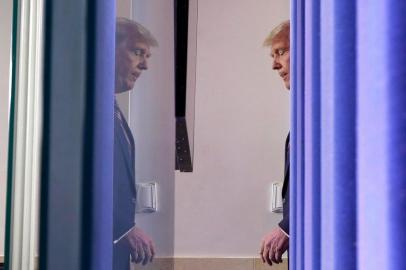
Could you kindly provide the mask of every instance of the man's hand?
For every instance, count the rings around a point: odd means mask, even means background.
[[[273,262],[277,264],[282,262],[282,254],[288,249],[289,245],[289,239],[287,235],[278,227],[270,232],[269,234],[265,235],[261,243],[261,249],[260,253],[263,263],[267,262],[270,266]]]
[[[125,242],[129,245],[132,261],[138,264],[142,262],[142,265],[146,265],[148,262],[152,262],[155,252],[153,243],[150,237],[143,232],[140,228],[134,227],[125,237]]]

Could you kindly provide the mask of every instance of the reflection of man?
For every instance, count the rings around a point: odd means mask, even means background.
[[[134,140],[131,132],[122,112],[118,106],[116,101],[115,106],[114,118],[115,126],[114,133],[115,137],[114,144],[114,175],[113,212],[114,220],[113,227],[114,247],[113,270],[120,270],[129,269],[130,254],[132,261],[144,264],[152,261],[155,253],[152,240],[139,228],[134,223],[136,194],[135,185],[135,149]],[[150,49],[151,46],[157,46],[157,41],[147,29],[141,25],[133,21],[122,18],[118,18],[116,28],[116,61],[115,84],[115,94],[132,90],[136,81],[143,71],[147,69],[147,61],[151,54]]]
[[[266,235],[264,237],[261,244],[261,252],[260,252],[263,262],[267,262],[269,265],[282,262],[282,254],[289,248],[289,168],[289,135],[287,136],[285,147],[285,169],[284,182],[282,191],[283,203],[283,218],[280,222],[278,227],[274,229]],[[290,25],[289,21],[285,21],[273,29],[263,44],[271,48],[271,56],[273,59],[273,69],[277,71],[281,77],[287,89],[290,90],[290,55],[289,51],[290,47]]]

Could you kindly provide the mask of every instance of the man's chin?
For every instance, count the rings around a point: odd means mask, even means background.
[[[290,78],[286,78],[284,81],[285,86],[289,91],[290,89]]]
[[[127,92],[133,89],[133,85],[132,87],[128,86],[127,87],[123,87],[120,89],[115,91],[116,94],[120,94],[126,92]]]
[[[127,82],[124,88],[122,89],[125,89],[121,92],[125,92],[130,91],[134,88],[135,82],[135,81],[131,82]]]
[[[136,79],[132,80],[131,80],[127,82],[127,89],[129,90],[133,89],[136,81]]]

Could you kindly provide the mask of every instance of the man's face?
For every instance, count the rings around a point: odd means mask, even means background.
[[[148,59],[151,55],[150,46],[143,42],[138,42],[130,38],[124,43],[119,45],[116,49],[116,73],[115,92],[120,93],[131,90],[133,88],[136,81],[144,70],[148,69]]]
[[[273,69],[277,71],[283,80],[285,85],[287,89],[290,89],[290,60],[289,45],[290,45],[288,37],[283,36],[281,37],[276,36],[274,40],[272,41],[271,46],[271,56],[273,60]]]

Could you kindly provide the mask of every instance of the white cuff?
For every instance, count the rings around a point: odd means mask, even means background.
[[[279,228],[289,239],[289,235],[280,227]]]
[[[135,228],[135,225],[132,227],[126,232],[117,239],[113,241],[114,246],[116,244],[123,238],[133,229]]]

